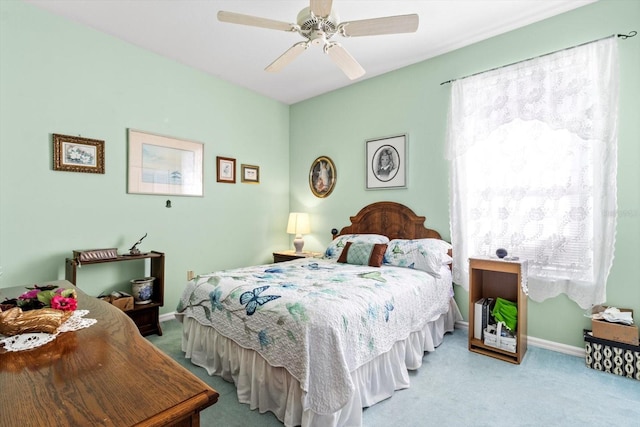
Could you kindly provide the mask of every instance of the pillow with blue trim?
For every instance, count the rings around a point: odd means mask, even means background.
[[[438,239],[415,239],[411,240],[395,239],[389,242],[388,247],[385,253],[383,263],[390,265],[418,269],[426,272],[437,278],[441,277],[440,271],[442,266],[451,263],[451,258],[447,253],[452,247],[449,243]]]
[[[338,259],[337,262],[358,265],[362,265],[376,267],[381,267],[385,252],[387,249],[387,244],[356,242],[347,242]]]
[[[336,238],[330,243],[325,251],[323,258],[330,260],[337,260],[340,256],[347,242],[359,242],[379,244],[385,244],[389,242],[389,238],[383,235],[373,234],[346,234]]]

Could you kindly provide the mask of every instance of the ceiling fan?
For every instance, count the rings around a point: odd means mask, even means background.
[[[365,74],[365,70],[347,51],[340,43],[330,40],[336,33],[344,37],[353,37],[388,34],[408,33],[417,31],[419,20],[418,14],[399,15],[345,22],[339,22],[338,16],[332,8],[332,0],[310,0],[310,5],[300,11],[297,17],[297,24],[225,11],[219,11],[217,15],[219,21],[264,28],[292,32],[298,32],[305,40],[295,44],[264,69],[271,72],[278,72],[291,62],[311,45],[317,45],[322,46],[323,50],[340,69],[352,80],[356,79]]]

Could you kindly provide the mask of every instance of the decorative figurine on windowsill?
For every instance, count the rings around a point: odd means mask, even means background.
[[[135,256],[136,255],[140,255],[142,254],[140,250],[137,247],[142,241],[145,237],[146,238],[148,233],[144,233],[146,234],[140,238],[129,250],[129,255]]]

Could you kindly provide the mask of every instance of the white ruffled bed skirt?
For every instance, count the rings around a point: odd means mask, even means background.
[[[392,396],[395,390],[404,389],[410,386],[408,370],[417,370],[422,364],[422,359],[425,351],[433,351],[443,340],[445,333],[453,331],[455,322],[463,319],[455,302],[452,298],[449,311],[420,331],[412,333],[406,340],[399,341],[387,352],[351,373],[355,389],[352,399],[340,410],[332,414],[318,414],[303,408],[306,393],[300,388],[299,382],[282,367],[272,367],[255,351],[243,348],[231,340],[217,333],[213,328],[202,325],[192,318],[176,315],[183,324],[182,349],[193,364],[205,368],[210,375],[216,375],[236,385],[239,402],[249,404],[252,410],[258,409],[262,413],[270,411],[288,427],[301,425],[307,427],[344,426],[362,426],[362,409]]]

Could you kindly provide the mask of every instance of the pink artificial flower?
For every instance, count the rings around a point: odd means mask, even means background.
[[[19,299],[26,300],[31,299],[35,299],[37,298],[37,294],[41,291],[38,289],[34,289],[33,290],[29,290],[29,291],[24,293],[19,296]]]
[[[66,298],[59,295],[55,295],[51,300],[51,308],[66,311],[73,311],[77,309],[77,300],[73,298]]]

